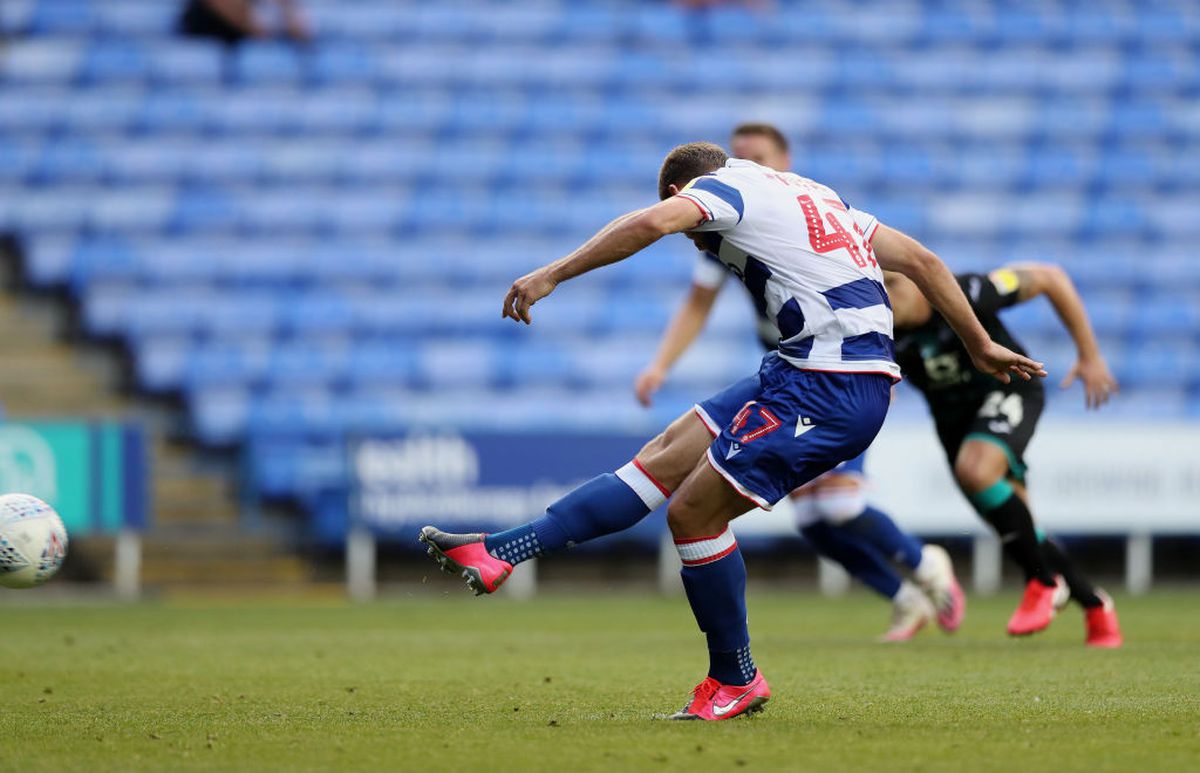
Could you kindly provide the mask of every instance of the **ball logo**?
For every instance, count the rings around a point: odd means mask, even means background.
[[[354,466],[361,486],[444,488],[471,486],[479,481],[480,464],[477,452],[467,441],[455,434],[419,434],[391,440],[367,440],[357,447],[354,457]]]
[[[56,563],[61,562],[65,557],[67,549],[57,533],[52,533],[43,552],[42,558],[43,562],[51,562]]]
[[[43,437],[34,430],[20,426],[0,426],[0,491],[22,491],[31,493],[48,502],[55,502],[57,498],[57,467],[53,450]]]

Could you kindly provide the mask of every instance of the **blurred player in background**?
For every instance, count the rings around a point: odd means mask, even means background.
[[[800,532],[820,554],[841,564],[850,574],[893,603],[892,623],[882,639],[893,642],[908,640],[935,618],[944,631],[957,631],[965,611],[965,599],[946,551],[938,546],[926,544],[899,529],[888,515],[867,503],[864,469],[866,451],[795,491],[791,495]],[[639,401],[648,407],[671,369],[699,335],[730,272],[715,254],[703,250],[696,263],[690,291],[665,331],[654,360],[636,377],[635,392]],[[745,123],[734,129],[730,143],[732,154],[782,172],[790,171],[791,161],[787,140],[779,129],[769,124]],[[780,330],[763,308],[756,306],[759,341],[768,352],[779,346]],[[903,578],[891,563],[897,560],[910,570],[919,586]],[[705,422],[715,437],[721,428]]]
[[[253,38],[284,36],[296,41],[306,41],[312,36],[298,0],[188,0],[184,6],[179,22],[180,32],[186,36],[213,38],[231,45]]]
[[[1024,454],[1045,403],[1042,383],[1015,379],[1005,384],[975,370],[949,325],[927,302],[915,284],[898,273],[885,274],[894,314],[897,359],[908,381],[924,394],[956,481],[977,512],[999,533],[1007,555],[1024,570],[1026,588],[1022,601],[1007,625],[1011,635],[1028,635],[1046,628],[1068,595],[1085,608],[1086,644],[1097,647],[1119,647],[1123,641],[1111,597],[1090,583],[1059,546],[1036,530],[1027,501]],[[957,278],[989,336],[1015,351],[1024,351],[999,319],[999,310],[1044,294],[1076,344],[1078,360],[1061,384],[1065,388],[1078,378],[1082,383],[1088,408],[1099,408],[1118,387],[1101,353],[1081,299],[1069,277],[1055,265],[1019,265],[985,274],[965,273]]]
[[[520,562],[631,527],[670,498],[668,521],[683,565],[681,575],[687,598],[708,646],[709,672],[674,718],[714,721],[761,709],[772,693],[751,655],[745,596],[746,570],[729,522],[752,509],[772,506],[795,489],[864,451],[881,427],[900,370],[893,358],[892,318],[879,266],[908,275],[961,335],[976,366],[1000,379],[1046,375],[1041,365],[990,340],[945,264],[918,243],[844,203],[834,191],[816,182],[729,156],[711,143],[692,143],[672,149],[659,171],[659,204],[620,216],[569,255],[515,280],[504,300],[502,315],[529,324],[531,306],[569,279],[629,257],[670,233],[684,233],[721,258],[770,312],[781,332],[779,350],[765,356],[758,374],[741,380],[677,419],[616,473],[599,475],[550,505],[544,517],[495,534],[448,534],[428,525],[419,538],[446,572],[464,577],[477,594],[494,592]],[[701,414],[723,430],[714,440]]]

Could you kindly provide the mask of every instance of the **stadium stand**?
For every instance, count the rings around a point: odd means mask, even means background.
[[[849,200],[927,241],[957,268],[979,268],[1010,260],[1055,260],[1076,276],[1126,392],[1115,413],[1166,418],[1200,417],[1200,265],[1187,254],[1200,229],[1194,206],[1200,182],[1200,10],[1190,1],[1004,2],[782,2],[767,12],[727,6],[696,13],[665,3],[542,0],[483,15],[475,3],[306,2],[316,40],[306,47],[257,41],[234,48],[173,37],[176,5],[162,0],[6,0],[0,24],[12,37],[0,51],[0,228],[19,237],[33,284],[70,291],[88,334],[127,346],[142,390],[184,397],[196,441],[221,448],[252,442],[274,453],[260,486],[276,496],[296,494],[304,474],[285,467],[287,442],[327,444],[346,433],[415,425],[648,430],[756,363],[749,306],[726,292],[708,335],[651,413],[620,399],[684,288],[693,254],[685,243],[658,245],[645,257],[597,275],[535,311],[535,327],[519,331],[499,318],[507,282],[568,248],[620,211],[651,202],[659,158],[680,140],[725,138],[731,126],[746,118],[776,121],[794,138],[796,170],[835,186]],[[1069,363],[1070,347],[1043,303],[1013,311],[1015,330],[1061,374]],[[1082,400],[1053,396],[1052,412],[1079,412]],[[899,411],[922,411],[915,399],[901,400]]]

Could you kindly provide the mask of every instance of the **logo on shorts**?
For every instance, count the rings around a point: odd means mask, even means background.
[[[797,422],[795,430],[794,437],[799,437],[815,427],[815,425],[812,419],[808,417],[800,417]]]
[[[740,453],[742,449],[738,443],[733,442],[725,455],[725,459],[728,460]]]

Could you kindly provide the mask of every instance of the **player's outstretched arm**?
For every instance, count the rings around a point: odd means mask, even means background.
[[[1023,302],[1044,294],[1053,306],[1058,317],[1075,342],[1078,359],[1061,383],[1062,388],[1067,388],[1078,378],[1084,387],[1086,405],[1090,408],[1099,408],[1120,388],[1102,355],[1083,301],[1068,274],[1060,266],[1049,264],[1020,264],[1009,267],[1018,280],[1018,301]]]
[[[703,220],[698,208],[691,200],[673,197],[641,210],[625,214],[613,221],[572,253],[515,280],[504,300],[502,316],[530,324],[530,306],[550,294],[560,283],[595,269],[627,258],[667,235],[695,228]]]
[[[638,400],[644,406],[650,406],[653,394],[660,388],[671,368],[696,339],[706,322],[720,289],[693,283],[686,298],[677,310],[665,331],[654,359],[635,379],[634,390]]]
[[[1016,373],[1027,380],[1034,376],[1043,377],[1047,375],[1042,363],[1020,355],[992,341],[972,310],[968,301],[951,272],[937,256],[914,239],[880,223],[872,237],[871,245],[882,268],[903,274],[914,282],[937,311],[943,316],[963,342],[976,368],[993,376],[1005,384],[1010,382],[1010,373]]]

